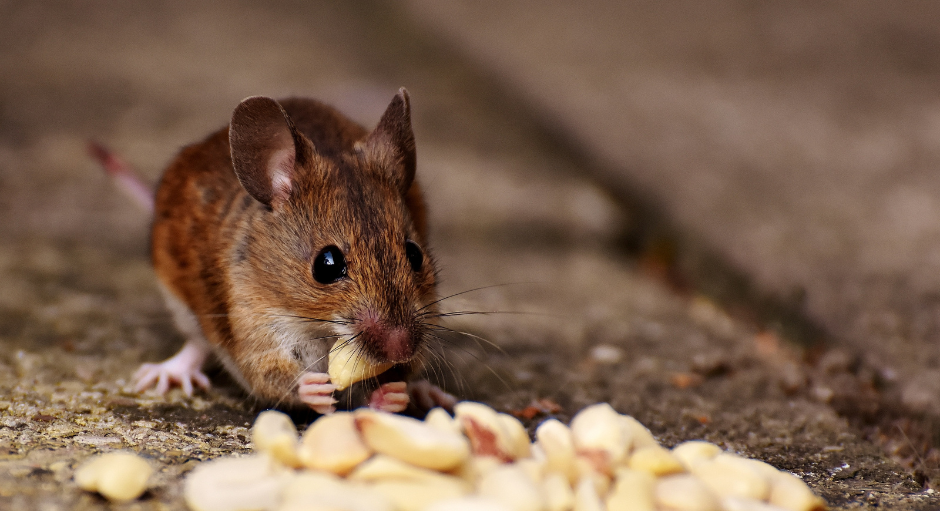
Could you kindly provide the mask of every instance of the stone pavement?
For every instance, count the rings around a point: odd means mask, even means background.
[[[880,267],[837,259],[844,240],[826,237],[831,229],[855,243],[896,232],[897,257],[927,257],[902,244],[925,239],[933,226],[925,220],[915,232],[872,221],[881,231],[850,231],[858,217],[847,195],[862,189],[822,170],[851,171],[855,156],[869,168],[867,184],[905,182],[914,194],[927,192],[913,170],[890,180],[874,154],[863,158],[850,149],[873,135],[864,129],[841,131],[857,115],[889,140],[899,136],[886,121],[905,123],[901,107],[854,111],[865,95],[816,111],[826,91],[813,87],[809,49],[770,61],[761,50],[771,35],[811,49],[828,25],[796,7],[756,8],[744,14],[781,28],[776,32],[754,28],[717,2],[667,12],[610,2],[584,11],[557,2],[534,12],[520,3],[439,4],[370,2],[322,4],[284,0],[272,2],[177,2],[0,3],[0,261],[0,507],[97,510],[107,504],[70,483],[73,467],[93,453],[122,448],[144,453],[160,470],[139,508],[180,507],[180,477],[200,460],[249,449],[247,426],[258,408],[218,374],[214,390],[189,399],[175,391],[165,397],[130,392],[126,383],[135,365],[170,355],[180,342],[156,293],[146,253],[148,219],[116,191],[83,152],[89,137],[108,143],[153,181],[178,148],[223,125],[245,95],[311,95],[331,102],[371,126],[399,85],[412,92],[420,171],[431,209],[434,249],[441,263],[444,295],[494,285],[447,301],[448,309],[487,312],[446,322],[459,333],[446,341],[447,364],[430,368],[429,375],[462,396],[513,411],[544,398],[560,405],[552,414],[564,420],[586,404],[605,400],[642,421],[666,444],[702,437],[801,475],[835,507],[874,505],[927,509],[940,506],[940,497],[922,488],[926,465],[899,465],[883,453],[893,439],[878,441],[842,408],[880,399],[907,377],[856,355],[886,336],[906,332],[909,345],[928,338],[931,323],[910,327],[923,303],[915,292],[895,307],[896,292],[930,280],[913,271],[885,281]],[[710,295],[697,273],[669,266],[705,255],[718,259],[719,273],[754,280],[758,293],[788,292],[791,281],[806,289],[808,317],[784,306],[795,322],[821,322],[842,347],[807,358],[759,314],[748,316],[750,294],[723,308],[725,295]],[[863,296],[833,302],[810,284],[816,276],[833,292],[853,278],[879,293],[862,308]],[[848,187],[822,213],[792,204],[815,204],[829,181]],[[891,18],[902,48],[914,33],[900,11]],[[678,252],[660,253],[646,245],[663,228]],[[859,341],[853,306],[869,312],[871,335]],[[805,39],[792,40],[782,14],[801,19]],[[881,21],[859,12],[842,35]],[[900,444],[889,450],[900,460],[928,452]],[[809,192],[772,170],[797,172]],[[854,74],[879,65],[856,56]],[[806,134],[803,118],[815,119],[822,134]],[[793,242],[782,251],[773,243],[786,234]],[[917,99],[914,84],[895,97]],[[725,72],[736,75],[738,88],[725,86]],[[805,100],[787,87],[819,93]],[[753,45],[734,39],[747,27]],[[928,371],[926,355],[910,368]],[[927,168],[924,152],[912,160]],[[701,22],[724,31],[695,29]],[[786,66],[810,66],[800,74]]]
[[[920,1],[889,5],[828,2],[824,4],[789,1],[744,5],[733,1],[613,2],[604,0],[540,2],[537,10],[525,2],[409,0],[409,12],[477,63],[597,163],[590,167],[594,178],[624,195],[642,197],[656,204],[681,233],[753,280],[763,292],[799,308],[839,342],[888,361],[906,382],[900,398],[915,411],[940,411],[940,311],[936,297],[940,286],[940,132],[940,104],[935,87],[940,75],[940,28],[931,21],[940,16],[940,4]]]

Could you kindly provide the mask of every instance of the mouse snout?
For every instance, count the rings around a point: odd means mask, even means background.
[[[405,362],[411,359],[414,352],[414,347],[411,338],[411,333],[404,328],[400,327],[388,329],[383,344],[386,358],[397,363]]]
[[[363,315],[360,322],[359,336],[362,342],[372,354],[383,360],[398,363],[408,362],[415,355],[415,334],[412,328],[392,324],[369,313]]]

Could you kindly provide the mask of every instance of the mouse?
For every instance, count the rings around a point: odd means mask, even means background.
[[[263,96],[248,97],[237,105],[227,126],[182,149],[163,172],[152,203],[151,257],[160,289],[174,321],[186,342],[175,355],[159,363],[144,363],[133,377],[137,392],[153,388],[161,394],[178,385],[188,394],[211,385],[202,367],[213,356],[250,396],[265,404],[288,408],[304,407],[325,415],[337,410],[337,388],[326,371],[331,348],[339,343],[354,343],[359,360],[392,366],[383,379],[373,378],[368,407],[399,413],[411,404],[452,408],[456,398],[425,380],[411,381],[431,355],[428,346],[438,309],[436,261],[428,246],[427,208],[416,174],[416,150],[408,92],[402,87],[392,100],[371,132],[319,100],[297,97],[278,100]],[[105,168],[139,198],[147,198],[123,162],[99,145],[92,152]]]

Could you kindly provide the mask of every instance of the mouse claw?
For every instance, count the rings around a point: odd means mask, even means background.
[[[173,384],[179,384],[187,396],[192,396],[194,391],[194,384],[203,389],[207,389],[211,386],[208,377],[197,369],[183,370],[165,362],[157,364],[151,363],[143,364],[134,375],[135,387],[135,392],[141,392],[154,386],[157,394],[165,395]]]
[[[336,389],[335,385],[329,383],[330,379],[328,373],[308,373],[301,374],[298,380],[298,394],[300,401],[307,405],[316,412],[324,415],[334,412],[336,400],[333,396],[333,393]]]
[[[404,411],[407,407],[410,401],[406,382],[390,382],[382,385],[371,394],[369,402],[369,408],[392,413],[398,413]]]
[[[176,355],[160,363],[145,363],[136,371],[133,377],[135,392],[141,392],[153,386],[158,394],[164,395],[174,383],[180,385],[187,396],[192,396],[194,389],[194,384],[203,389],[207,389],[211,386],[208,377],[200,371],[207,354],[203,348],[187,343]]]

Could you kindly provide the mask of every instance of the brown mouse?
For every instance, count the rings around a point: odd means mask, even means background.
[[[337,340],[356,342],[362,356],[375,363],[395,363],[392,374],[403,380],[418,371],[427,353],[430,319],[437,314],[436,264],[428,249],[426,210],[420,186],[415,179],[416,157],[408,93],[402,88],[385,110],[376,128],[370,132],[331,107],[311,99],[294,98],[278,101],[264,97],[248,97],[235,108],[230,125],[183,149],[165,171],[156,194],[152,235],[152,257],[158,279],[175,322],[188,340],[178,353],[160,364],[144,364],[135,376],[138,391],[154,386],[162,393],[175,383],[191,394],[194,384],[206,388],[210,380],[200,371],[209,354],[214,354],[249,394],[268,404],[287,406],[305,405],[320,413],[333,412],[336,401],[326,368],[328,352]],[[411,397],[404,381],[391,381],[372,391],[369,406],[390,411],[403,411]],[[424,404],[452,405],[454,398],[424,381],[415,386]]]

